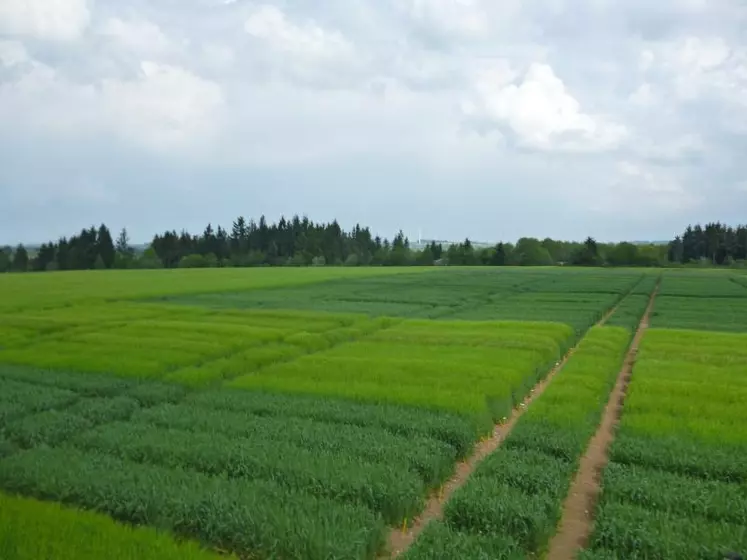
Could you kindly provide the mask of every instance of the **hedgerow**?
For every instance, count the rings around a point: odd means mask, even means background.
[[[10,496],[0,493],[0,558],[16,560],[37,560],[44,558],[59,560],[147,560],[236,560],[234,556],[221,555],[202,549],[197,543],[188,541],[177,542],[168,534],[148,528],[134,528],[114,522],[111,518],[100,514],[66,508],[58,504]]]
[[[266,480],[239,480],[204,475],[194,471],[145,465],[115,458],[68,449],[39,448],[34,450],[14,454],[0,462],[0,483],[8,491],[80,506],[130,523],[157,526],[216,547],[247,556],[282,557],[317,559],[371,558],[381,546],[385,526],[381,518],[363,506],[344,504],[303,492],[293,491]]]

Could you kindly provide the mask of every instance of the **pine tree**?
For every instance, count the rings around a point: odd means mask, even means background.
[[[15,250],[13,257],[12,264],[12,270],[16,272],[25,272],[28,270],[29,262],[29,258],[28,253],[25,247],[20,243]]]
[[[108,269],[113,267],[116,254],[115,248],[110,231],[106,225],[102,223],[98,230],[96,242],[97,246],[97,259],[94,260],[94,267],[98,269],[98,257],[100,257],[103,263],[103,267]]]

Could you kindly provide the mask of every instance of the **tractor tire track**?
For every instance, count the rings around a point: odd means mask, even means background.
[[[520,418],[535,399],[539,398],[577,349],[583,336],[576,343],[549,372],[546,376],[531,389],[528,395],[512,412],[505,422],[495,425],[491,436],[477,443],[471,455],[457,464],[453,475],[441,488],[433,492],[427,501],[424,509],[411,525],[391,530],[388,539],[387,553],[379,559],[398,557],[408,549],[431,521],[443,519],[445,504],[457,489],[463,486],[480,463],[498,448],[511,432]],[[601,326],[609,319],[628,296],[629,291],[613,306],[612,306],[594,326]]]
[[[658,282],[650,297],[649,302],[629,347],[615,385],[604,410],[602,420],[585,453],[581,460],[564,505],[558,531],[550,542],[547,557],[553,560],[572,560],[587,544],[593,528],[594,512],[601,490],[601,480],[603,471],[609,460],[608,451],[615,437],[615,433],[622,411],[624,402],[640,343],[649,324],[659,286]]]

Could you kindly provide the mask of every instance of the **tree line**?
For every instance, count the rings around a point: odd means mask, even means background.
[[[681,236],[677,236],[669,243],[668,254],[668,260],[675,263],[686,263],[699,262],[714,265],[733,265],[747,260],[747,226],[732,227],[718,222],[708,223],[704,226],[699,225],[688,226]]]
[[[236,218],[230,230],[208,224],[201,234],[171,230],[155,235],[145,250],[137,251],[131,246],[127,230],[123,228],[115,240],[106,224],[86,229],[74,236],[44,243],[34,252],[22,246],[0,248],[0,272],[13,272],[96,269],[282,266],[424,266],[441,265],[464,266],[530,266],[553,265],[602,266],[666,266],[672,263],[722,265],[734,264],[747,259],[747,227],[732,228],[718,223],[689,227],[668,244],[600,243],[590,237],[581,243],[524,237],[513,243],[501,242],[489,247],[476,246],[470,239],[448,245],[432,242],[415,248],[401,230],[390,240],[372,234],[369,228],[358,225],[346,232],[335,219],[329,223],[314,222],[305,217],[295,216],[269,224],[263,215],[258,221]]]

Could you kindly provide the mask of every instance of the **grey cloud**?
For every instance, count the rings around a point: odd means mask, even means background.
[[[9,125],[0,130],[0,198],[10,203],[10,219],[0,220],[0,240],[38,240],[74,231],[91,222],[106,220],[114,227],[129,226],[138,241],[165,227],[198,229],[208,221],[227,224],[238,209],[247,215],[307,213],[315,218],[365,222],[388,236],[401,227],[413,236],[418,227],[436,237],[510,239],[523,235],[614,238],[662,238],[673,234],[691,219],[744,219],[744,133],[747,128],[747,106],[739,100],[747,78],[744,6],[735,1],[666,0],[662,2],[596,0],[506,1],[473,0],[464,11],[457,0],[342,0],[311,4],[300,0],[159,2],[97,0],[84,26],[64,40],[29,29],[13,38],[27,50],[29,59],[11,64],[0,49],[0,115]],[[699,74],[677,59],[687,37],[725,41],[732,58]],[[566,96],[550,96],[539,85],[520,89],[532,66],[551,69]],[[245,23],[264,4],[277,7],[283,18],[261,22],[248,34]],[[515,74],[505,82],[480,86],[482,73],[507,63]],[[641,53],[649,49],[654,56],[648,68],[641,65]],[[608,142],[614,126],[625,128],[626,134]],[[694,87],[691,97],[682,96],[684,80]],[[647,83],[646,95],[631,95]]]

